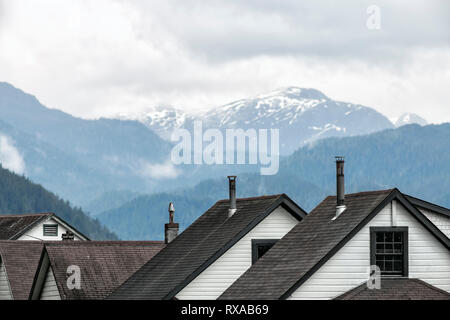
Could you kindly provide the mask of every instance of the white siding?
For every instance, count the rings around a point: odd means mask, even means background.
[[[283,208],[279,207],[262,221],[245,236],[227,251],[181,291],[176,296],[177,299],[184,300],[188,299],[195,300],[209,299],[210,300],[216,299],[238,278],[252,265],[251,239],[280,239],[299,222]]]
[[[57,286],[53,272],[51,267],[49,267],[47,273],[42,289],[40,300],[61,300],[61,299]]]
[[[420,211],[448,237],[450,238],[450,217],[447,217],[441,214],[438,214],[424,209],[420,209]]]
[[[67,228],[66,228],[55,220],[53,219],[49,219],[35,226],[35,227],[28,231],[17,240],[27,240],[34,241],[38,240],[51,241],[57,241],[62,240],[62,234],[66,233],[67,232]],[[58,224],[58,235],[56,236],[44,236],[43,227],[43,226],[47,224]],[[75,236],[74,240],[81,240],[81,238],[76,235]]]
[[[293,293],[290,299],[333,299],[368,280],[368,267],[370,263],[370,226],[392,226],[391,205],[388,205],[357,234],[300,287]],[[409,277],[420,279],[446,291],[450,292],[450,252],[407,211],[399,202],[396,206],[396,223],[398,227],[408,226],[409,248]]]
[[[1,258],[0,260],[0,300],[12,300],[13,298],[9,283],[5,266],[1,261]]]

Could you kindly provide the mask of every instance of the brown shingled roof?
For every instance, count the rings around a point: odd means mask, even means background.
[[[56,242],[46,243],[45,247],[55,278],[62,299],[73,299],[77,300],[90,299],[103,299],[126,280],[144,264],[155,256],[165,245],[162,241],[60,241]],[[81,290],[69,290],[66,284],[67,276],[67,268],[72,265],[80,266],[81,272]]]
[[[13,298],[17,300],[24,300],[28,299],[32,286],[33,280],[37,270],[44,246],[44,242],[30,241],[0,241],[0,254],[2,262],[5,266],[7,275]]]
[[[16,240],[27,231],[39,223],[54,215],[53,213],[42,213],[38,214],[16,214],[12,215],[10,214],[6,215],[0,214],[0,240]]]
[[[381,289],[368,289],[366,282],[334,299],[336,300],[450,300],[450,293],[435,287],[419,279],[397,278],[395,279],[382,279],[381,285]]]

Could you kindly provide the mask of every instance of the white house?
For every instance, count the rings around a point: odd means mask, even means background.
[[[337,196],[328,197],[282,239],[262,258],[255,264],[221,295],[220,299],[289,299],[293,300],[314,299],[450,299],[450,241],[449,237],[450,223],[450,210],[403,194],[397,189],[357,193],[345,195],[343,179],[343,159],[339,159],[337,166]]]
[[[63,234],[75,240],[89,240],[87,236],[86,236],[53,213],[40,213],[38,214],[26,214],[0,215],[0,240],[23,240],[34,241],[38,240],[47,241],[54,241],[63,240]]]
[[[109,298],[115,299],[216,299],[278,241],[297,225],[307,214],[285,194],[242,199],[236,199],[235,177],[229,177],[230,191],[230,199],[219,201],[201,216],[182,233],[174,239],[162,250],[115,291]]]

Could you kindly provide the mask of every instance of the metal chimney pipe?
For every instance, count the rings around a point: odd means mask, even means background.
[[[236,204],[236,182],[237,176],[228,176],[229,182],[229,196],[230,204],[228,212],[228,217],[231,217],[235,213],[237,209]]]
[[[341,156],[336,156],[336,175],[337,181],[336,185],[337,191],[337,197],[336,218],[343,212],[344,212],[346,208],[345,203],[345,189],[344,170],[345,158]]]

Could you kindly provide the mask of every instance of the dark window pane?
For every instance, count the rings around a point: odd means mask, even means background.
[[[400,232],[395,232],[394,237],[394,241],[397,242],[403,242],[403,234]]]
[[[385,242],[392,242],[393,240],[393,233],[391,232],[386,232],[385,235]]]
[[[376,242],[384,242],[384,233],[380,232],[377,232],[376,235]]]
[[[382,244],[376,244],[376,249],[377,253],[383,253],[384,251],[384,245]]]
[[[385,246],[385,253],[393,253],[393,245],[391,243],[387,243]]]
[[[388,259],[385,263],[385,271],[393,271],[393,262],[389,260]]]

